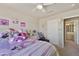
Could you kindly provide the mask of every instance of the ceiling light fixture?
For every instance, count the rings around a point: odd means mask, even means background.
[[[37,5],[37,7],[40,11],[43,7],[42,5]]]

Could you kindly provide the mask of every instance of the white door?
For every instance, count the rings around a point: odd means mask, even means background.
[[[61,19],[58,19],[54,20],[49,20],[47,23],[47,36],[51,43],[54,44],[55,44],[61,47],[64,47],[64,40],[63,29],[64,21],[59,20]]]
[[[79,45],[79,19],[75,20],[74,21],[74,37],[75,43]]]
[[[47,23],[47,37],[50,41],[53,45],[54,44],[59,45],[58,34],[58,24],[57,20],[49,20]]]

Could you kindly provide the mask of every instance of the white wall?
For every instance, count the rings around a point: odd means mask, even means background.
[[[8,26],[1,26],[0,24],[0,31],[2,31],[6,30],[10,27],[15,27],[13,28],[19,29],[20,27],[20,26],[12,24],[12,20],[25,21],[27,25],[25,28],[26,29],[31,30],[35,29],[38,30],[38,26],[37,22],[38,24],[37,19],[34,18],[30,16],[28,16],[19,12],[18,11],[5,6],[0,5],[0,19],[3,19],[1,18],[5,19],[9,19],[10,21],[10,25]]]
[[[63,34],[64,30],[63,30],[63,21],[65,18],[75,17],[75,16],[79,16],[79,9],[68,11],[67,12],[60,13],[56,15],[51,15],[47,17],[44,17],[44,18],[40,19],[41,24],[43,24],[44,25],[43,28],[40,28],[42,31],[44,31],[45,33],[48,33],[48,34],[45,34],[47,36],[50,35],[50,36],[53,36],[51,38],[52,39],[52,43],[54,43],[54,40],[58,46],[60,46],[63,47],[64,46],[64,43],[63,42],[64,42],[64,39],[63,38],[64,38],[64,34]],[[50,25],[51,26],[50,29],[51,29],[50,31],[52,34],[50,34],[48,33],[49,30],[47,29],[47,22],[49,22],[50,21],[51,22],[50,20],[52,20],[52,25]],[[53,23],[53,20],[56,20],[57,21],[57,23]],[[57,33],[54,36],[53,33]],[[42,20],[46,22],[42,22]],[[52,28],[53,25],[54,29]],[[52,38],[55,38],[55,39],[52,39]],[[58,37],[57,39],[56,37]],[[40,26],[41,27],[41,25]],[[55,30],[55,29],[57,29]],[[51,31],[51,30],[53,30]],[[54,27],[55,26],[55,27]],[[50,39],[50,38],[49,38]],[[56,40],[56,41],[55,40]],[[58,43],[58,44],[57,44]]]
[[[54,44],[58,45],[59,43],[58,38],[59,40],[58,35],[58,22],[55,18],[54,20],[51,20],[47,22],[47,37],[50,41],[53,45]]]
[[[44,33],[45,37],[47,37],[47,30],[46,32],[47,28],[47,21],[45,20],[39,20],[39,31]]]

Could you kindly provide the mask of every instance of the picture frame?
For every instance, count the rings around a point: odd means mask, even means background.
[[[0,19],[0,25],[9,25],[9,20],[5,19]]]
[[[26,25],[26,23],[24,22],[20,22],[20,26],[23,27],[27,26]]]

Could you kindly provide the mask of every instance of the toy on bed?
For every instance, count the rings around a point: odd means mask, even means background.
[[[9,37],[14,37],[15,34],[19,34],[20,33],[16,30],[12,28],[10,28],[9,31]]]
[[[10,50],[20,50],[27,47],[28,46],[34,43],[36,40],[33,39],[29,37],[29,36],[27,32],[23,32],[21,30],[20,31],[17,31],[18,30],[12,29],[11,27],[9,32],[2,32],[2,33],[0,33],[0,40],[3,40],[1,41],[2,43],[1,43],[2,45],[1,46],[4,44],[5,44],[5,47],[8,47]],[[3,43],[4,42],[6,41],[6,43]],[[7,41],[6,40],[7,40]]]
[[[23,37],[19,36],[18,37],[15,33],[14,37],[10,38],[9,40],[10,46],[11,44],[11,49],[14,50],[19,47],[20,47],[22,42],[24,39]]]
[[[4,39],[8,37],[9,37],[9,33],[7,32],[1,32],[0,34],[0,38],[4,38]]]
[[[22,46],[24,42],[28,37],[28,34],[24,32],[20,31],[15,31],[17,30],[10,29],[11,31],[10,30],[11,34],[10,32],[11,35],[9,41],[9,42],[11,45],[12,50],[19,49],[19,50],[23,48],[23,46]]]

